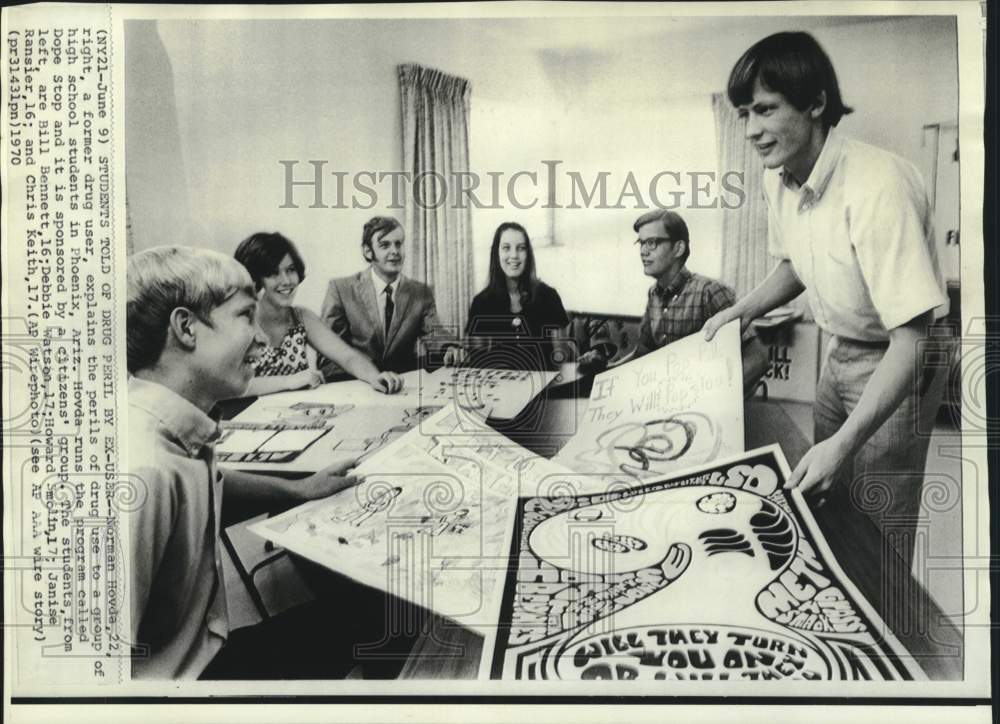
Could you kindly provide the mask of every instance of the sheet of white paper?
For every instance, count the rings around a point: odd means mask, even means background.
[[[510,419],[518,414],[558,376],[558,371],[506,370],[502,369],[461,367],[457,368],[441,368],[430,374],[425,374],[420,380],[420,404],[425,405],[438,405],[455,400],[464,409],[478,410],[481,414],[498,419]]]
[[[550,494],[565,487],[572,474],[493,431],[473,414],[448,405],[358,465],[357,472],[365,478],[359,486],[323,501],[308,503],[248,529],[315,562],[451,618],[472,629],[485,633],[495,625],[495,612],[508,549],[513,505],[519,495]]]
[[[496,494],[485,482],[475,480],[467,466],[448,467],[417,447],[406,445],[397,448],[391,467],[382,466],[384,472],[368,476],[359,486],[320,502],[311,503],[250,527],[251,531],[317,563],[449,617],[470,628],[485,633],[494,622],[492,617],[505,567],[505,544],[516,497]]]
[[[337,462],[351,462],[371,453],[413,427],[423,417],[437,411],[439,407],[421,407],[414,396],[387,396],[372,392],[381,398],[378,405],[341,402],[337,391],[341,385],[355,385],[348,382],[328,385],[312,390],[261,397],[234,419],[223,423],[224,435],[216,449],[219,464],[245,470],[314,472]],[[355,388],[346,390],[345,399],[357,399]]]
[[[303,472],[313,472],[335,463],[363,460],[385,444],[413,427],[420,419],[454,402],[461,408],[482,416],[491,415],[505,419],[515,416],[556,377],[558,373],[467,368],[442,368],[432,373],[418,370],[404,374],[404,390],[391,396],[379,393],[366,383],[357,380],[327,384],[311,390],[302,390],[262,396],[232,420],[222,423],[227,432],[217,448],[220,464],[247,470]]]
[[[744,451],[744,430],[741,349],[739,323],[733,322],[720,329],[711,342],[706,342],[700,334],[692,335],[633,361],[605,372],[595,378],[587,410],[576,433],[553,460],[575,471],[594,475],[593,482],[604,488],[607,484],[600,475],[630,483]]]

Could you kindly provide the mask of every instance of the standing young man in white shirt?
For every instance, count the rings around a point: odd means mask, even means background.
[[[929,434],[928,420],[936,413],[944,387],[944,366],[926,367],[921,345],[938,309],[948,303],[933,238],[931,211],[922,180],[913,165],[884,150],[842,136],[835,126],[851,109],[844,105],[832,63],[813,37],[805,33],[777,33],[758,42],[738,60],[729,77],[728,97],[746,123],[746,138],[759,153],[766,168],[762,184],[769,208],[769,251],[781,261],[764,282],[736,304],[713,317],[704,327],[709,340],[724,323],[739,318],[744,325],[805,291],[817,324],[832,336],[814,404],[815,443],[794,470],[787,486],[820,497],[849,496],[846,509],[866,513],[884,533],[892,527],[895,546],[907,565],[911,562]],[[851,524],[845,520],[845,535],[850,535]]]

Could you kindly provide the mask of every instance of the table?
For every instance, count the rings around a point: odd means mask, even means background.
[[[929,676],[937,680],[960,680],[963,673],[962,632],[956,628],[909,572],[897,572],[893,580],[886,584],[867,566],[861,553],[882,537],[873,524],[853,531],[848,535],[838,535],[837,521],[842,512],[829,504],[813,512],[840,566]],[[417,637],[398,677],[409,679],[470,679],[476,676],[484,642],[483,637],[431,612],[424,612],[421,632]],[[512,440],[535,452],[547,456],[554,454],[571,435],[580,416],[585,411],[589,384],[584,377],[550,389],[536,400],[530,430],[515,423],[500,426]],[[809,443],[784,409],[774,401],[752,399],[745,402],[745,437],[747,450],[779,442],[790,466],[794,467],[809,448]],[[311,582],[319,580],[315,565],[299,561]],[[338,575],[337,585],[342,587],[344,582]]]

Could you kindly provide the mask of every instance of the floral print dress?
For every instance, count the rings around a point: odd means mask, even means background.
[[[307,353],[307,347],[308,343],[305,328],[297,309],[292,308],[293,322],[278,346],[268,345],[261,355],[255,360],[254,366],[256,376],[271,376],[288,375],[303,371],[309,368],[309,361]]]

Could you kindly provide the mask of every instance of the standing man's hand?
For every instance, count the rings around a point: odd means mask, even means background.
[[[589,374],[603,370],[607,365],[607,359],[601,350],[593,349],[580,356],[577,361],[578,369],[581,374]]]
[[[711,341],[720,328],[734,320],[740,319],[740,313],[732,306],[722,310],[714,315],[706,321],[703,327],[704,337],[705,341]],[[741,334],[747,325],[741,322]]]
[[[828,491],[836,480],[836,475],[847,462],[851,454],[850,448],[835,435],[814,445],[803,457],[793,471],[791,476],[784,486],[788,490],[797,488],[803,493],[811,493],[815,496],[821,496]]]

